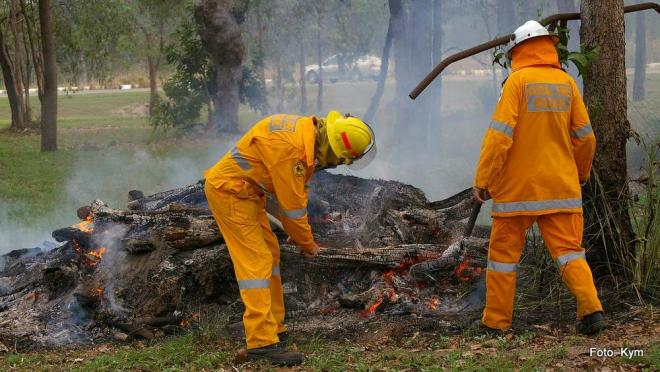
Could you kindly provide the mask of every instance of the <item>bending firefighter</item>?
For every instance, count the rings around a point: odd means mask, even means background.
[[[502,93],[483,141],[475,182],[475,198],[481,202],[493,197],[492,224],[488,257],[486,284],[486,304],[481,321],[487,328],[505,330],[511,327],[516,283],[516,270],[525,241],[525,232],[536,221],[544,240],[565,284],[576,298],[580,332],[589,334],[598,332],[606,327],[593,279],[581,245],[583,230],[582,202],[580,185],[588,180],[595,149],[595,139],[584,103],[574,80],[561,69],[555,45],[559,40],[536,21],[529,21],[515,31],[515,37],[507,54],[512,62],[512,72],[504,84]]]
[[[267,212],[279,219],[290,238],[295,242],[304,256],[312,259],[319,254],[319,247],[314,240],[307,216],[308,191],[306,187],[314,171],[346,164],[365,162],[372,159],[375,152],[373,131],[360,119],[332,111],[326,118],[306,117],[279,114],[268,117],[255,124],[218,163],[205,172],[205,191],[209,206],[218,224],[231,256],[242,300],[245,306],[243,320],[248,360],[268,359],[277,364],[298,364],[302,362],[302,353],[286,351],[287,330],[284,323],[285,313],[282,285],[280,274],[280,252],[277,238],[271,230]],[[369,151],[369,158],[363,157]]]

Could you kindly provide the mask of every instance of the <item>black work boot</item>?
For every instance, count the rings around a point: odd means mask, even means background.
[[[476,319],[472,324],[470,328],[476,335],[480,335],[499,336],[503,335],[505,333],[503,331],[499,329],[491,328],[482,323],[481,319]]]
[[[279,341],[278,346],[279,347],[283,349],[287,349],[286,348],[288,344],[289,336],[287,331],[283,332],[278,334]]]
[[[591,335],[596,334],[603,330],[607,329],[607,325],[605,321],[603,316],[603,312],[597,312],[587,315],[577,324],[576,328],[578,332],[587,335]]]
[[[248,349],[247,354],[247,360],[252,361],[267,360],[276,365],[281,365],[288,366],[301,364],[303,360],[303,354],[298,352],[287,351],[277,345],[280,344],[274,344],[268,346],[252,349]]]

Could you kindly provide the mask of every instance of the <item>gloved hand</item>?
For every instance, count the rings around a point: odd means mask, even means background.
[[[475,187],[473,187],[473,195],[475,200],[480,203],[483,203],[488,200],[491,199],[491,196],[487,189],[483,189]]]
[[[315,243],[314,247],[306,249],[301,249],[300,251],[303,256],[308,259],[314,259],[318,256],[320,249],[320,247]]]

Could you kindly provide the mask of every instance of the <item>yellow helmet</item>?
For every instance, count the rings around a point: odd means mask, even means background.
[[[371,150],[374,144],[374,137],[373,132],[367,124],[358,118],[347,115],[343,115],[336,111],[330,111],[326,117],[327,133],[330,146],[335,155],[340,159],[342,159],[344,164],[351,164],[354,160],[358,159]]]

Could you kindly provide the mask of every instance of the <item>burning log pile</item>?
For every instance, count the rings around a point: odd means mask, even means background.
[[[0,303],[0,342],[21,349],[88,343],[109,339],[152,338],[181,331],[195,321],[205,308],[226,308],[238,302],[238,293],[229,256],[215,222],[208,209],[201,181],[193,185],[148,196],[137,190],[130,191],[127,209],[113,209],[98,199],[78,210],[79,224],[53,231],[53,238],[64,244],[51,250],[38,248],[15,250],[0,259]],[[392,181],[369,180],[320,172],[313,178],[308,212],[316,239],[323,248],[319,257],[312,261],[304,259],[295,247],[285,244],[286,234],[275,229],[281,239],[282,271],[288,315],[353,311],[356,316],[371,317],[377,314],[424,316],[460,311],[467,303],[458,299],[481,275],[485,262],[488,230],[478,226],[474,237],[448,247],[460,238],[471,204],[470,189],[445,200],[430,203],[421,191],[411,186]],[[412,265],[431,260],[435,265],[417,265],[413,276],[408,272]],[[241,312],[240,306],[233,306],[235,314]]]

